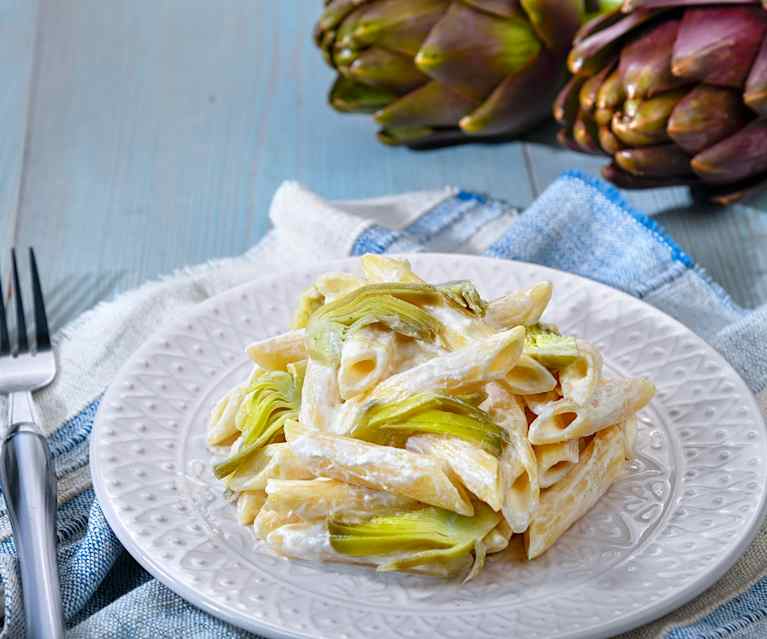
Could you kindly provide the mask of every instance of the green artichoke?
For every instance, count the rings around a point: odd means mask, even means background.
[[[620,0],[326,0],[326,7],[316,27],[315,38],[327,62],[340,73],[329,94],[330,104],[339,111],[370,113],[382,127],[378,135],[381,142],[419,147],[448,144],[472,139],[505,137],[521,132],[548,116],[551,102],[564,81],[564,63],[572,38],[581,24],[595,14],[615,7]]]
[[[712,2],[689,0],[625,0],[623,8],[595,19],[580,29],[567,62],[573,76],[555,101],[554,115],[564,128],[560,132],[560,143],[576,150],[609,155],[613,161],[602,170],[605,177],[623,188],[648,188],[686,183],[720,204],[734,201],[767,180],[767,0],[735,0]]]

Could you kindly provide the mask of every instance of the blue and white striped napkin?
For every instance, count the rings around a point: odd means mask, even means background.
[[[540,263],[595,279],[635,295],[679,319],[721,351],[746,380],[767,414],[767,307],[749,312],[738,307],[652,220],[629,207],[611,187],[578,173],[563,175],[523,214],[504,202],[482,195],[453,189],[353,202],[327,202],[295,183],[284,183],[275,195],[270,213],[274,227],[263,241],[243,256],[185,269],[164,280],[145,285],[87,313],[57,337],[62,373],[56,383],[38,396],[41,413],[48,428],[59,480],[59,557],[65,613],[70,637],[142,637],[229,638],[250,636],[194,608],[152,578],[129,557],[107,525],[91,488],[88,466],[88,440],[100,396],[121,365],[160,323],[231,287],[280,270],[366,252],[456,251]],[[718,583],[694,601],[658,621],[625,635],[632,638],[707,639],[767,637],[767,529],[763,529],[749,550]],[[4,589],[5,619],[0,639],[23,637],[23,619],[17,564],[4,502],[0,502],[0,575]]]

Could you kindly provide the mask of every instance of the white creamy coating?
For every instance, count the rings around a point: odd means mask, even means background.
[[[326,524],[322,522],[310,524],[292,524],[284,525],[271,532],[266,538],[266,542],[281,554],[290,557],[312,560],[348,561],[349,558],[336,552],[330,544],[329,535]]]
[[[444,461],[458,477],[468,490],[489,505],[496,511],[500,510],[502,505],[502,498],[499,473],[498,459],[476,445],[456,437],[449,437],[438,435],[425,434],[412,436],[408,439],[406,447],[414,452],[434,456]]]
[[[410,483],[430,474],[433,470],[435,461],[433,458],[390,447],[357,445],[354,440],[340,439],[333,443],[332,457],[337,465],[346,467],[371,468],[369,476],[385,475],[385,481],[392,486]],[[302,436],[293,440],[290,444],[296,455],[308,461],[314,458],[324,461],[328,459],[327,453],[316,439],[309,436]],[[402,457],[403,452],[409,454],[410,464],[404,464]],[[374,472],[388,468],[390,472]]]
[[[393,375],[423,363],[435,357],[448,352],[437,344],[408,338],[401,335],[396,335],[396,347],[393,354],[390,374]]]
[[[328,429],[334,418],[334,412],[341,403],[338,389],[337,376],[335,368],[322,364],[314,360],[310,359],[307,364],[302,393],[299,419],[304,424],[314,429],[323,430]]]
[[[347,400],[365,392],[371,389],[390,374],[392,361],[395,350],[395,336],[393,332],[385,328],[374,325],[363,327],[347,337],[342,347],[338,376],[338,386],[341,398]]]
[[[294,452],[314,475],[328,477],[378,490],[383,490],[466,515],[474,514],[472,506],[447,474],[445,464],[436,458],[402,449],[370,443],[346,437],[306,429],[296,422],[287,422],[285,432],[286,436]]]
[[[431,314],[439,320],[450,330],[463,337],[468,341],[472,339],[479,339],[490,336],[493,332],[484,322],[469,314],[461,311],[445,303],[443,304],[424,305],[424,310]]]

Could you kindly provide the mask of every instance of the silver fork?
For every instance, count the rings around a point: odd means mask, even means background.
[[[29,252],[33,298],[35,342],[34,349],[30,349],[15,251],[12,248],[12,295],[15,299],[17,335],[15,349],[11,344],[2,287],[0,282],[0,394],[8,395],[8,427],[0,452],[0,476],[20,563],[27,635],[29,639],[59,639],[63,637],[63,619],[56,558],[56,480],[47,442],[38,420],[31,393],[49,385],[56,375],[56,364],[51,345],[44,303],[34,251],[30,247]]]

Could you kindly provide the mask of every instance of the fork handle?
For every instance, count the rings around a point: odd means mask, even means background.
[[[11,425],[0,450],[0,476],[16,545],[21,570],[26,626],[27,639],[63,639],[63,619],[56,556],[56,479],[46,439],[34,423],[23,422]]]

